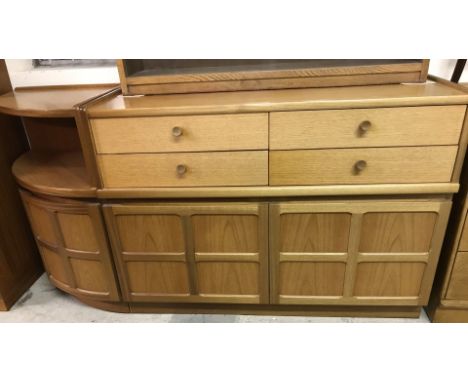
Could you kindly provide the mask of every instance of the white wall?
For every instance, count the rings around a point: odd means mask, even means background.
[[[33,68],[32,64],[32,60],[22,59],[15,60],[10,58],[6,61],[13,87],[68,84],[101,83],[118,83],[119,79],[117,67],[87,68],[65,68],[61,69],[53,68]],[[429,73],[448,79],[450,79],[457,59],[430,60]],[[468,68],[466,68],[459,82],[468,82]]]
[[[456,59],[441,59],[437,60],[430,60],[429,73],[446,79],[450,79],[452,75],[456,63]],[[467,64],[459,82],[468,82],[468,62]]]
[[[118,72],[116,66],[95,67],[73,68],[66,67],[64,68],[34,68],[31,59],[7,59],[6,62],[11,81],[13,87],[51,85],[74,84],[107,83],[119,83],[119,78]]]

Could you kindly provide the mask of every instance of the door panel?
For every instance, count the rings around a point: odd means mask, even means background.
[[[124,296],[127,301],[170,302],[268,303],[268,256],[267,251],[268,209],[266,204],[248,203],[213,203],[167,204],[145,204],[106,205],[104,209]]]
[[[21,190],[21,195],[49,278],[54,285],[71,294],[88,298],[95,298],[101,301],[120,301],[117,284],[100,209],[99,204],[65,200],[60,201],[43,199]]]
[[[444,200],[379,200],[357,201],[350,200],[331,202],[286,202],[270,204],[270,277],[271,303],[296,304],[389,305],[423,305],[427,303],[446,226],[451,203]]]

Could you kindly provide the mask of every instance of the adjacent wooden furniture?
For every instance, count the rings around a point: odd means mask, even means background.
[[[28,143],[19,118],[6,115],[0,111],[0,244],[0,311],[7,310],[16,302],[37,278],[42,274],[43,270],[35,243],[17,191],[17,187],[11,172],[11,167],[14,161],[28,149]],[[0,95],[11,91],[11,86],[4,60],[0,60]]]
[[[412,59],[388,60],[371,59],[338,60],[296,59],[208,59],[198,60],[156,59],[127,59],[118,61],[122,90],[125,95],[149,94],[186,93],[205,92],[316,87],[380,84],[407,82],[425,82],[430,60]]]
[[[468,322],[468,225],[467,221],[468,213],[468,159],[465,160],[460,182],[461,183],[460,192],[454,196],[454,205],[450,218],[447,232],[442,249],[441,258],[429,304],[426,310],[429,316],[433,322]],[[454,87],[468,92],[468,86],[456,85],[452,84]]]
[[[218,312],[335,315],[357,315],[417,317],[429,298],[453,196],[457,190],[468,137],[465,120],[468,93],[436,81],[424,83],[343,87],[127,97],[110,90],[75,107],[75,118],[53,123],[44,119],[23,120],[35,146],[12,166],[51,282],[87,304],[106,310],[140,312]],[[0,108],[14,104],[13,100],[0,98]],[[48,137],[57,135],[57,147]],[[40,91],[44,100],[49,90]]]

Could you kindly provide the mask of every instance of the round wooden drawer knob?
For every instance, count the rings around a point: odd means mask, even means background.
[[[361,122],[358,127],[358,132],[359,136],[362,136],[366,134],[372,126],[371,122],[367,120]]]
[[[176,126],[172,128],[172,135],[177,138],[183,135],[183,131],[182,128]]]
[[[178,164],[180,165],[177,165],[176,170],[177,174],[180,175],[184,175],[187,171],[187,166],[182,164]]]
[[[363,171],[367,166],[367,162],[364,160],[358,160],[354,165],[354,169],[355,173],[359,173]]]

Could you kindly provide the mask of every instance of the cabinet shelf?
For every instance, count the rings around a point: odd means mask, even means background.
[[[96,197],[96,188],[90,184],[81,152],[51,153],[47,152],[34,152],[30,151],[17,159],[12,168],[13,173],[18,183],[23,187],[31,191],[47,195],[67,197]]]
[[[54,118],[66,118],[75,116],[75,106],[94,98],[115,88],[115,85],[109,84],[95,84],[90,85],[66,86],[30,87],[18,88],[6,94],[0,95],[0,113],[25,117]]]

